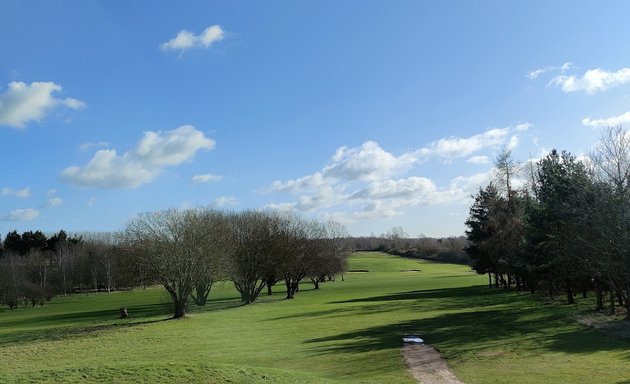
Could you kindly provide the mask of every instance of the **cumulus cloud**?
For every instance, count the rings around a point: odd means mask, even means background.
[[[589,117],[587,117],[582,120],[582,124],[585,126],[594,128],[609,127],[621,125],[628,123],[630,123],[630,111],[619,115],[601,119],[592,119]]]
[[[186,30],[181,30],[175,37],[164,43],[160,44],[160,48],[164,51],[178,51],[182,52],[194,48],[209,48],[215,43],[222,40],[225,36],[225,33],[220,25],[212,25],[199,34],[198,35]]]
[[[31,196],[31,194],[30,187],[26,187],[22,189],[15,190],[10,188],[5,187],[1,189],[0,190],[0,196],[10,196],[20,198],[27,198]]]
[[[611,72],[598,68],[587,70],[582,76],[568,75],[561,75],[556,77],[551,80],[550,85],[559,86],[565,93],[582,91],[588,94],[594,94],[598,92],[602,92],[607,90],[624,84],[630,82],[630,68],[623,68],[615,72]]]
[[[191,179],[193,183],[203,183],[220,181],[222,178],[222,176],[209,173],[207,174],[194,175]]]
[[[452,178],[446,185],[439,186],[430,178],[418,175],[402,176],[432,157],[450,162],[463,157],[468,163],[483,164],[491,163],[487,155],[474,155],[480,151],[496,150],[501,147],[514,148],[519,144],[519,135],[531,127],[529,123],[493,129],[468,137],[449,137],[435,141],[424,147],[399,154],[388,152],[373,141],[369,141],[360,146],[351,148],[344,146],[339,148],[321,170],[299,178],[281,181],[275,181],[261,191],[267,193],[288,193],[294,195],[294,200],[277,203],[267,204],[266,208],[310,212],[333,209],[341,207],[352,210],[343,214],[345,218],[350,220],[392,216],[402,213],[406,207],[426,205],[449,204],[467,202],[480,186],[488,182],[491,176],[490,172]]]
[[[203,149],[210,150],[214,148],[215,142],[200,131],[189,125],[185,125],[173,130],[162,132],[145,132],[142,138],[134,149],[119,155],[115,149],[105,149],[97,151],[91,160],[85,166],[71,166],[63,170],[60,175],[62,181],[84,187],[107,188],[134,188],[151,181],[166,167],[178,165],[193,158],[197,151]]]
[[[15,209],[4,215],[0,216],[0,220],[5,221],[29,221],[34,219],[38,217],[40,213],[35,209],[29,208],[27,209]]]
[[[33,121],[40,121],[51,111],[59,107],[64,107],[72,109],[80,109],[85,107],[85,103],[79,100],[72,98],[55,98],[53,93],[62,91],[61,86],[52,82],[32,82],[30,85],[23,82],[12,82],[8,84],[8,88],[4,93],[0,93],[0,125],[4,125],[16,128],[24,128],[27,123]]]
[[[324,168],[322,173],[323,177],[330,177],[348,180],[358,180],[367,181],[376,180],[396,174],[406,170],[412,166],[417,160],[413,154],[407,153],[396,156],[384,150],[374,141],[369,141],[356,148],[340,147],[333,156],[329,165]]]
[[[443,138],[430,144],[426,147],[422,148],[416,152],[418,156],[425,157],[435,156],[450,161],[456,158],[469,156],[473,153],[489,147],[498,147],[504,143],[510,132],[516,130],[524,125],[520,125],[516,127],[494,128],[483,133],[474,135],[467,138],[461,138],[455,137]]]

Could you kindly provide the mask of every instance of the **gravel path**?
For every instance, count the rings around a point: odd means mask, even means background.
[[[418,382],[424,384],[464,384],[451,371],[445,361],[440,355],[438,351],[430,345],[422,344],[420,345],[414,344],[412,345],[405,345],[402,350],[403,356],[409,371]]]

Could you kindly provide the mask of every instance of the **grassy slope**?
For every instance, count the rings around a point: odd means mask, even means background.
[[[280,292],[251,306],[240,306],[235,292],[229,284],[215,290],[210,308],[193,312],[186,320],[168,321],[162,291],[158,289],[57,299],[42,308],[0,312],[0,382],[85,381],[122,382],[162,382],[251,383],[412,383],[400,358],[401,334],[418,333],[441,351],[459,376],[469,383],[494,383],[585,382],[618,383],[630,377],[630,345],[568,321],[558,308],[537,303],[527,295],[484,289],[485,278],[469,273],[466,267],[407,260],[379,254],[357,254],[351,258],[351,269],[368,269],[369,273],[348,273],[345,282],[325,283],[318,292],[306,284],[294,301],[284,301]],[[127,305],[132,319],[119,321],[117,307]],[[418,268],[421,272],[400,272]]]

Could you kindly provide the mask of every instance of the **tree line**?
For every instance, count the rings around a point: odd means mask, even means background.
[[[269,296],[277,283],[284,282],[288,299],[294,298],[302,281],[310,281],[317,290],[321,283],[332,280],[346,269],[346,258],[349,250],[347,230],[341,224],[307,219],[291,213],[249,210],[236,213],[209,209],[180,210],[172,209],[141,214],[131,220],[120,233],[91,233],[69,236],[64,231],[48,236],[40,231],[18,234],[16,230],[5,237],[0,255],[0,301],[12,309],[21,304],[43,305],[55,295],[82,292],[108,291],[157,284],[163,285],[173,304],[175,318],[184,317],[189,300],[200,306],[206,305],[213,284],[219,281],[231,281],[245,304],[253,303],[264,289]]]
[[[544,158],[524,166],[513,160],[509,151],[503,150],[495,161],[495,180],[480,190],[474,198],[466,224],[466,235],[471,244],[465,249],[473,260],[473,267],[479,274],[488,274],[490,287],[509,287],[552,295],[562,294],[569,304],[574,304],[578,295],[586,298],[589,292],[594,292],[596,297],[596,310],[603,311],[606,305],[612,314],[619,307],[625,307],[628,320],[630,312],[630,134],[620,127],[612,127],[603,131],[599,143],[591,154],[580,159],[566,151],[551,150]]]
[[[444,238],[438,238],[428,237],[421,234],[417,237],[410,237],[402,227],[395,226],[378,236],[373,234],[365,237],[352,237],[347,240],[352,244],[352,249],[364,251],[378,251],[409,258],[416,258],[445,263],[470,264],[471,260],[469,256],[464,250],[468,243],[466,236],[452,236]]]

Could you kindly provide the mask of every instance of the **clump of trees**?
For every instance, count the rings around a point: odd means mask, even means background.
[[[122,233],[86,233],[79,235],[68,235],[64,230],[48,235],[40,231],[9,232],[0,244],[0,303],[14,309],[20,305],[42,305],[56,295],[70,295],[74,293],[107,292],[158,283],[166,289],[173,304],[175,318],[184,317],[190,300],[200,307],[206,304],[213,285],[218,281],[231,281],[245,304],[253,303],[265,288],[270,296],[276,283],[284,280],[288,299],[292,299],[299,290],[300,283],[308,279],[318,289],[320,283],[331,280],[346,269],[346,259],[348,252],[348,234],[344,226],[334,222],[319,222],[288,213],[250,210],[236,213],[208,209],[170,210],[142,214],[131,220]]]
[[[625,307],[630,318],[630,134],[619,126],[604,130],[599,144],[590,156],[580,160],[567,152],[552,151],[543,158],[525,168],[513,161],[510,152],[505,150],[498,156],[496,163],[496,180],[480,190],[474,198],[466,224],[468,228],[466,235],[471,244],[465,249],[474,262],[473,267],[479,274],[488,274],[490,287],[514,287],[553,296],[562,293],[569,304],[574,303],[579,293],[584,297],[592,290],[596,296],[596,310],[603,310],[606,303],[613,314],[616,306]],[[518,175],[525,170],[528,180],[516,189]]]
[[[131,266],[135,263],[123,254],[114,234],[106,233],[89,233],[81,235],[69,235],[62,230],[56,233],[48,235],[40,231],[28,231],[21,233],[14,231],[7,234],[0,248],[0,303],[8,306],[13,309],[20,305],[42,305],[56,295],[68,295],[79,292],[111,291],[120,288],[137,285],[136,275]]]
[[[272,286],[282,279],[285,283],[289,300],[299,291],[299,284],[307,277],[318,284],[345,270],[347,249],[345,229],[335,222],[323,223],[286,213],[250,210],[237,213],[225,212],[209,209],[192,209],[188,210],[167,210],[143,214],[130,221],[124,232],[124,246],[133,254],[139,269],[145,272],[147,280],[158,282],[168,291],[174,307],[174,318],[184,317],[190,297],[198,305],[204,305],[214,281],[231,280],[245,304],[253,303],[266,287],[271,295]]]

